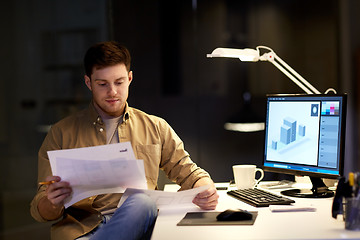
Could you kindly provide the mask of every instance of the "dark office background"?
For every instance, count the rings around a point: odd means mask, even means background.
[[[185,146],[195,162],[209,171],[215,181],[229,181],[232,177],[231,165],[249,163],[261,166],[264,132],[244,133],[225,131],[223,125],[227,119],[240,111],[244,103],[243,93],[251,93],[251,107],[260,117],[264,116],[265,107],[264,96],[268,93],[302,93],[300,89],[269,63],[242,63],[235,59],[216,58],[210,60],[205,56],[217,47],[254,48],[259,45],[271,47],[278,55],[322,92],[331,86],[341,93],[347,92],[349,96],[346,147],[345,172],[359,170],[359,131],[358,127],[359,116],[360,46],[359,16],[360,0],[294,0],[290,1],[272,0],[178,0],[174,1],[158,0],[146,1],[132,0],[14,0],[2,2],[0,10],[2,34],[0,40],[1,64],[0,111],[1,192],[0,199],[0,226],[2,239],[49,239],[49,224],[36,223],[29,215],[29,204],[37,188],[37,152],[50,125],[67,115],[88,105],[90,95],[83,82],[82,57],[87,48],[95,42],[106,40],[117,40],[129,47],[133,57],[134,80],[130,89],[129,105],[133,106],[166,119],[185,142]],[[266,174],[266,178],[282,176]],[[165,182],[161,178],[160,185]]]

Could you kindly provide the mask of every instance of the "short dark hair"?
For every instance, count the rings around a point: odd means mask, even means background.
[[[119,43],[115,41],[107,41],[105,42],[101,42],[94,45],[89,48],[86,53],[84,59],[84,63],[85,73],[90,79],[94,67],[98,69],[104,68],[110,66],[123,63],[128,71],[130,71],[131,57],[129,52],[127,48]]]

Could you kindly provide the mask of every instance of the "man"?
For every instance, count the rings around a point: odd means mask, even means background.
[[[136,194],[128,198],[120,208],[115,209],[122,195],[117,193],[99,195],[83,199],[64,210],[64,200],[73,193],[70,184],[64,181],[58,176],[52,176],[47,151],[54,150],[85,147],[130,141],[134,150],[136,157],[144,160],[148,189],[156,189],[159,167],[163,170],[171,180],[180,185],[182,189],[188,189],[205,185],[211,185],[209,189],[197,195],[192,202],[201,208],[207,210],[215,209],[218,201],[218,195],[209,174],[192,162],[184,148],[181,140],[169,125],[164,120],[128,106],[127,102],[129,87],[133,79],[133,74],[130,70],[130,55],[127,49],[116,42],[111,41],[99,43],[91,47],[87,52],[84,59],[85,73],[85,84],[92,93],[92,101],[87,109],[66,118],[52,126],[39,151],[38,176],[38,181],[54,181],[48,186],[39,186],[38,191],[31,203],[31,214],[38,221],[42,222],[57,220],[51,230],[51,239],[149,239],[157,216],[157,210],[155,205],[145,194]],[[104,212],[115,212],[109,215]]]

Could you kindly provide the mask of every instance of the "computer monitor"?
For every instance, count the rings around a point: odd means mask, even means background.
[[[297,197],[311,197],[315,198],[324,197],[331,197],[334,193],[328,189],[321,178],[337,178],[343,175],[345,130],[347,98],[346,94],[342,95],[312,95],[288,94],[286,95],[267,95],[267,108],[265,130],[265,147],[263,165],[263,170],[273,172],[304,176],[309,176],[313,185],[312,189],[294,189],[281,192],[282,194]]]

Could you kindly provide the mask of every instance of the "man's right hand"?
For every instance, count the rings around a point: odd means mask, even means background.
[[[39,201],[38,208],[41,216],[45,219],[50,220],[54,220],[58,218],[62,215],[64,204],[65,199],[70,196],[72,192],[72,188],[71,188],[69,183],[61,180],[61,178],[57,176],[48,176],[45,181],[54,181],[52,184],[48,185],[46,191],[46,195]]]
[[[72,191],[72,190],[69,183],[64,181],[61,181],[61,178],[57,176],[50,176],[46,178],[46,181],[53,181],[55,182],[49,185],[48,186],[46,190],[47,198],[52,204],[56,206],[60,205],[63,206],[64,204],[64,200],[71,195]]]

